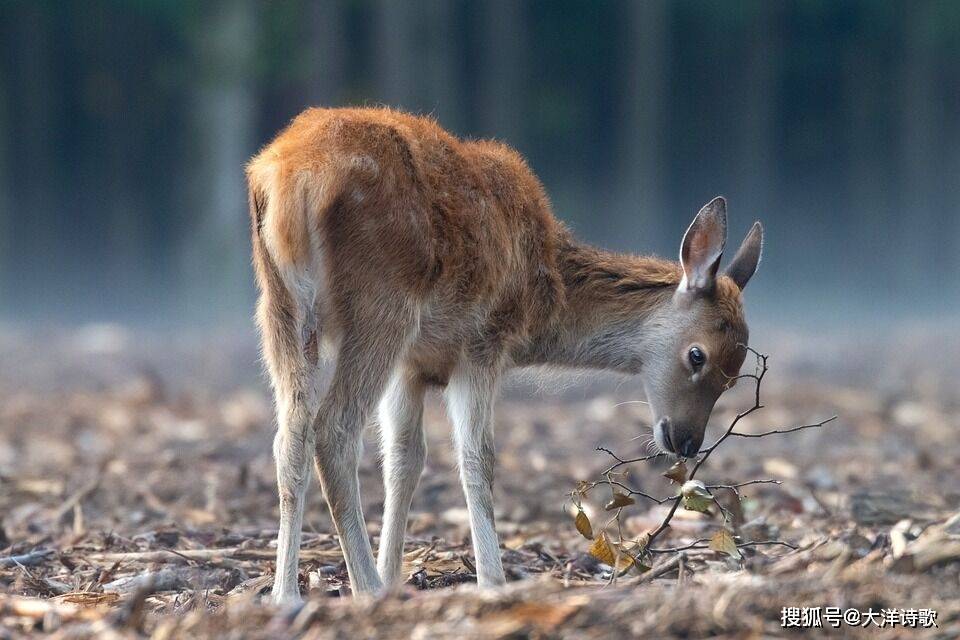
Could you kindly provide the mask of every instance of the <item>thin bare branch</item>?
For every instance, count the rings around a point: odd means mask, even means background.
[[[776,429],[754,434],[751,433],[733,432],[729,435],[733,436],[748,438],[758,438],[778,434],[787,434],[807,429],[820,428],[837,419],[837,415],[816,423],[781,429]]]
[[[648,549],[649,553],[675,553],[689,550],[708,549],[710,540],[706,538],[700,538],[686,545],[669,548]],[[782,540],[765,540],[760,541],[736,542],[737,548],[760,546],[783,546],[793,550],[798,550],[797,546]]]
[[[622,489],[627,495],[632,496],[637,495],[657,503],[662,504],[679,496],[671,496],[664,498],[658,498],[631,487],[620,481],[613,480],[608,477],[606,480],[600,480],[591,482],[583,492],[584,494],[588,492],[596,486],[605,485]]]
[[[0,567],[31,566],[41,564],[52,557],[55,552],[51,549],[37,549],[24,554],[4,557],[0,557]]]
[[[720,484],[704,485],[708,489],[727,489],[734,490],[746,486],[761,484],[768,484],[781,485],[783,481],[775,479],[760,479],[756,480],[752,480],[734,484]]]
[[[630,459],[625,459],[621,458],[608,448],[599,446],[595,450],[606,453],[613,458],[616,462],[599,474],[605,476],[622,466],[646,461],[665,456],[666,454],[662,452]]]

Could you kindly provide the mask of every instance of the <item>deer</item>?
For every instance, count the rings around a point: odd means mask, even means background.
[[[689,457],[697,455],[714,402],[735,381],[746,354],[748,335],[741,294],[760,262],[764,230],[756,221],[728,266],[719,271],[727,229],[726,201],[718,196],[700,209],[682,237],[679,261],[604,251],[579,241],[554,216],[544,187],[518,152],[498,141],[458,139],[429,118],[384,108],[309,108],[291,121],[246,167],[255,275],[259,291],[256,320],[275,401],[277,428],[274,445],[280,513],[272,600],[277,603],[299,602],[298,561],[305,497],[314,467],[339,540],[353,594],[374,594],[400,582],[408,511],[425,464],[424,395],[430,387],[442,387],[468,512],[479,588],[497,587],[505,582],[494,516],[494,406],[499,384],[511,368],[537,366],[608,370],[636,377],[648,400],[656,443],[664,452]],[[358,473],[363,431],[369,421],[378,423],[385,499],[378,553],[375,559],[362,508]],[[332,361],[332,376],[322,385],[320,359]]]

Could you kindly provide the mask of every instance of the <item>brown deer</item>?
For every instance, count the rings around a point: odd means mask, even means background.
[[[717,272],[726,237],[726,201],[716,198],[699,211],[682,240],[679,262],[605,252],[579,243],[554,217],[544,189],[517,151],[493,141],[460,141],[431,120],[386,109],[307,109],[253,159],[247,168],[256,277],[260,290],[257,318],[276,403],[279,423],[274,445],[280,500],[280,524],[273,596],[278,603],[298,600],[297,569],[305,493],[309,483],[311,454],[342,546],[353,592],[374,592],[399,580],[408,509],[427,455],[422,423],[424,391],[433,384],[444,388],[468,510],[480,587],[504,583],[492,498],[494,474],[493,407],[498,385],[507,368],[534,365],[607,369],[640,376],[652,410],[656,443],[665,450],[685,456],[697,455],[713,405],[737,374],[744,359],[748,334],[740,294],[760,262],[762,227],[756,222],[726,270]],[[383,456],[385,514],[376,562],[362,513],[358,477],[362,430],[377,407]],[[336,361],[332,378],[325,390],[318,387],[318,358],[325,353]]]

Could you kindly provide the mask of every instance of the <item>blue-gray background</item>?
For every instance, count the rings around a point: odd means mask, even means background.
[[[805,1],[678,2],[481,1],[198,2],[126,1],[53,2],[0,0],[0,321],[55,324],[114,320],[160,326],[247,325],[253,300],[242,167],[247,158],[300,110],[309,105],[386,104],[430,114],[458,135],[498,137],[523,151],[548,188],[558,215],[589,241],[624,250],[675,255],[683,229],[700,205],[718,193],[728,196],[734,244],[756,217],[767,224],[767,252],[759,275],[750,288],[750,312],[777,326],[856,328],[955,317],[960,286],[960,4],[953,2]]]

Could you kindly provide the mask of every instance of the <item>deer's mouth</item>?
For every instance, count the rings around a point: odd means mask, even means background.
[[[662,418],[656,422],[653,428],[654,440],[660,449],[668,453],[676,453],[673,443],[670,438],[670,422],[669,418]]]
[[[698,436],[695,430],[679,425],[673,424],[668,416],[659,420],[654,427],[654,438],[658,446],[664,451],[685,458],[693,458],[697,456],[702,440],[702,435]]]

